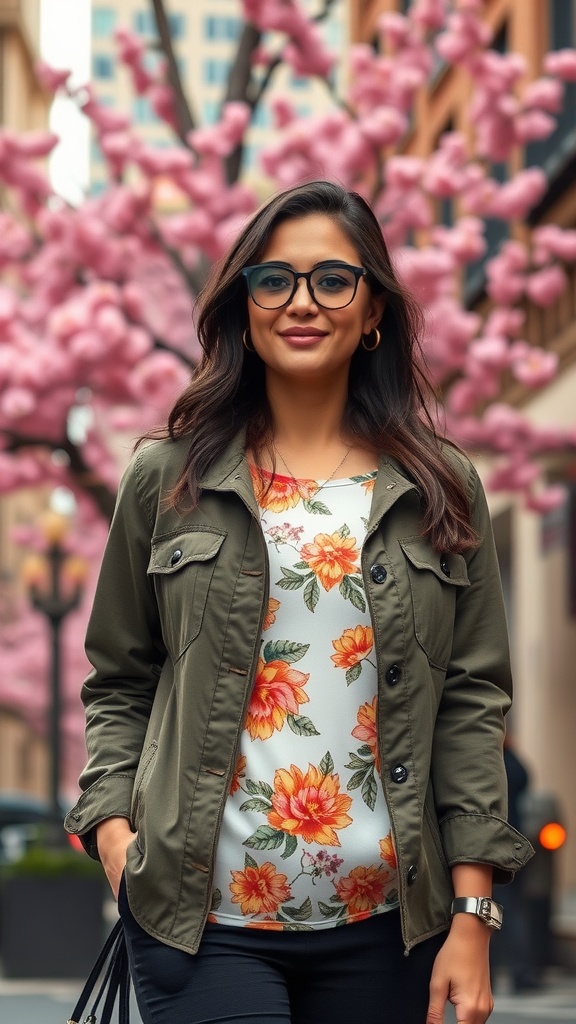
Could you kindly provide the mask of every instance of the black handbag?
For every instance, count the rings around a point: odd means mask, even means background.
[[[71,1016],[66,1024],[98,1024],[110,1024],[115,1003],[118,997],[118,1024],[129,1024],[130,980],[129,964],[124,931],[121,920],[118,920],[106,941],[92,969]],[[91,999],[92,1004],[86,1017],[82,1017]],[[102,1003],[101,1017],[96,1016]]]

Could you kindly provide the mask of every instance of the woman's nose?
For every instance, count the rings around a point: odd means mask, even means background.
[[[317,308],[316,304],[306,279],[302,277],[297,280],[296,289],[287,307],[295,310]]]

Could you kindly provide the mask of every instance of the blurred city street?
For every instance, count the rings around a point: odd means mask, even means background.
[[[23,982],[0,979],[0,1021],[4,1024],[31,1024],[36,1021],[45,1024],[64,1024],[78,995],[78,984],[71,982],[29,981]],[[542,990],[529,995],[497,995],[495,1011],[490,1019],[490,1024],[556,1024],[560,1022],[576,1022],[576,977],[561,973],[550,973]],[[140,1018],[134,1007],[131,1024],[140,1024]],[[447,1010],[445,1024],[452,1024],[455,1015]]]

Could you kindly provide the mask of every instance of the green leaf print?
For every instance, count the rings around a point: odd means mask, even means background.
[[[244,867],[245,871],[248,867],[254,868],[258,867],[257,861],[246,852],[245,857]]]
[[[283,843],[285,839],[285,833],[277,830],[268,825],[260,825],[253,834],[244,841],[242,845],[259,850],[271,850],[279,848]]]
[[[351,791],[360,787],[365,782],[366,773],[369,769],[370,766],[364,766],[364,768],[360,769],[353,774],[347,784],[347,790]]]
[[[361,793],[363,800],[370,810],[374,811],[376,802],[377,789],[373,771],[370,771],[367,775],[365,780],[362,786]]]
[[[348,575],[344,575],[339,585],[339,591],[344,599],[350,599],[350,595],[353,590],[353,587],[350,581],[350,577]]]
[[[364,599],[361,594],[358,590],[352,589],[350,594],[349,599],[353,606],[358,610],[365,613],[366,608],[366,604]]]
[[[384,902],[386,906],[394,906],[398,903],[399,899],[399,895],[398,890],[394,889],[387,894]]]
[[[263,650],[263,657],[265,662],[276,661],[283,661],[289,663],[293,663],[302,659],[309,649],[309,645],[285,640],[268,641]]]
[[[322,901],[318,901],[318,907],[323,917],[330,919],[338,918],[344,914],[346,908],[342,905],[338,906],[330,906]]]
[[[213,890],[210,910],[213,912],[217,911],[220,908],[222,900],[222,895],[220,890],[217,888]]]
[[[358,747],[356,754],[362,757],[368,757],[373,759],[373,753],[372,749],[369,744],[363,744],[359,749]],[[351,754],[351,759],[356,755]]]
[[[303,508],[308,512],[314,514],[330,515],[331,513],[330,509],[320,501],[312,501],[309,499],[303,499]]]
[[[361,662],[359,662],[347,669],[345,675],[347,685],[349,685],[355,681],[360,675],[362,671],[362,666]]]
[[[277,581],[275,585],[287,590],[296,590],[303,586],[310,573],[306,576],[302,576],[287,568],[281,567],[281,571],[284,578]]]
[[[358,587],[363,590],[364,588],[364,582],[362,576],[358,575],[354,575],[350,574],[348,578],[354,584]]]
[[[286,843],[285,848],[281,855],[282,859],[287,859],[295,853],[297,849],[298,843],[296,837],[286,833]]]
[[[347,524],[344,524],[340,529],[336,531],[340,536],[343,539],[349,536],[350,534],[350,529]]]
[[[319,586],[316,577],[312,577],[306,585],[303,596],[305,604],[310,611],[314,612],[317,603],[319,599],[320,593]]]
[[[345,766],[346,768],[353,769],[366,769],[367,765],[365,760],[362,757],[358,756],[361,752],[363,750],[369,754],[371,754],[370,748],[365,745],[365,747],[361,748],[357,753],[349,752],[350,761]]]
[[[334,769],[334,762],[332,756],[328,750],[322,759],[319,765],[319,768],[323,775],[326,776],[332,773]]]
[[[320,735],[311,721],[308,717],[299,715],[287,714],[287,721],[290,728],[296,735],[307,736]]]
[[[299,907],[295,908],[284,905],[282,907],[282,913],[294,921],[300,922],[308,920],[312,915],[312,904],[309,896],[304,901]]]
[[[241,811],[257,811],[267,813],[269,812],[272,806],[270,802],[259,797],[255,797],[244,802],[239,809]]]
[[[262,781],[256,782],[246,778],[245,785],[246,790],[253,796],[263,796],[268,799],[271,799],[274,790],[266,783]]]
[[[293,567],[294,569],[305,570],[309,569],[309,566],[307,562],[301,561],[302,562],[295,563]]]

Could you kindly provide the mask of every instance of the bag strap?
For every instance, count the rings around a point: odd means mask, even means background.
[[[130,978],[128,957],[123,926],[120,918],[109,935],[93,967],[67,1024],[97,1024],[97,1013],[100,1003],[104,997],[101,1024],[110,1024],[113,1010],[117,995],[119,995],[119,1024],[129,1024],[129,1010]],[[82,1016],[97,986],[97,993],[89,1013],[81,1023]]]

